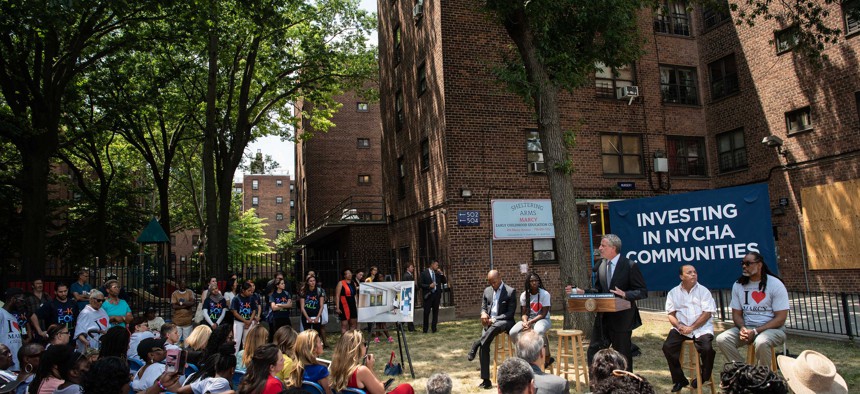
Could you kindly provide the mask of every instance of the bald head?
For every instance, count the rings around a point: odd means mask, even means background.
[[[501,277],[498,271],[496,270],[492,270],[488,272],[487,279],[488,283],[494,290],[498,289],[502,281],[501,282]]]

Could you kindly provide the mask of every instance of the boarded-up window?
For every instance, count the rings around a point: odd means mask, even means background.
[[[860,262],[853,254],[857,252],[852,245],[860,245],[860,218],[857,214],[860,209],[860,201],[856,198],[860,193],[860,180],[854,180],[805,188],[801,189],[801,196],[803,208],[803,222],[805,234],[805,241],[809,259],[809,270],[840,269],[855,269],[860,268]]]

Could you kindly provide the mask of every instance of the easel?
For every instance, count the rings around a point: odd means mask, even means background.
[[[411,377],[415,380],[414,370],[411,359],[411,355],[409,351],[408,344],[405,333],[407,331],[403,329],[403,323],[397,322],[395,325],[397,333],[397,339],[400,356],[400,360],[404,360],[404,347],[406,350],[406,360],[408,361]],[[372,326],[378,323],[367,323],[371,326],[368,335],[369,338],[375,328]]]

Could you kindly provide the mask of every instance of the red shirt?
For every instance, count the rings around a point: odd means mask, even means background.
[[[281,381],[275,377],[271,375],[269,375],[265,386],[263,390],[262,394],[278,394],[280,393],[285,389]]]

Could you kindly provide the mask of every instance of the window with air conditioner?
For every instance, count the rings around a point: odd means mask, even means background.
[[[811,130],[813,127],[810,107],[808,106],[785,113],[788,135],[804,131]]]
[[[596,96],[604,98],[615,98],[619,88],[635,85],[634,70],[633,65],[627,65],[615,68],[609,67],[598,61],[595,65],[595,78]]]
[[[526,147],[527,169],[528,173],[540,173],[546,171],[542,147],[539,134],[537,130],[528,130],[526,133]]]
[[[533,239],[533,261],[535,264],[548,263],[553,263],[557,262],[555,248],[555,239]]]

